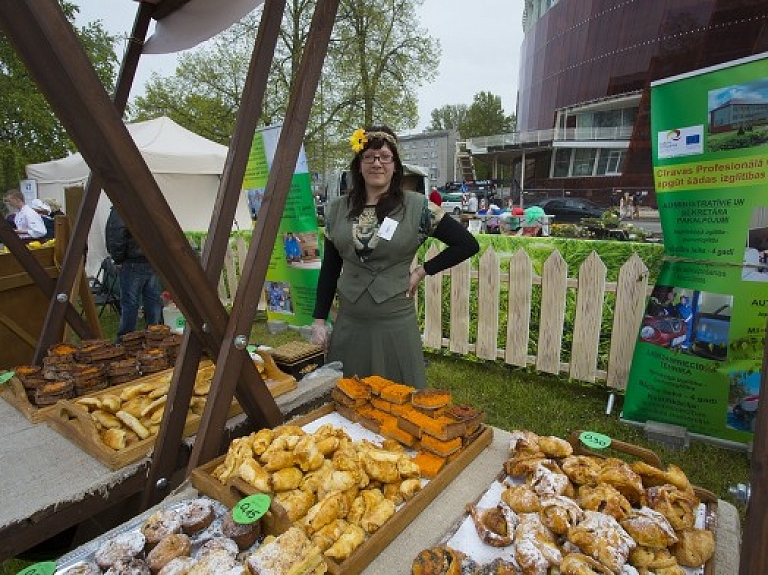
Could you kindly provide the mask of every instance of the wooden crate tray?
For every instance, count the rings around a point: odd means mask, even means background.
[[[302,341],[293,341],[273,349],[270,352],[275,359],[280,362],[289,363],[295,362],[308,357],[314,356],[318,354],[323,354],[323,348],[315,344]]]
[[[154,446],[156,434],[134,442],[119,450],[113,449],[104,443],[94,418],[76,402],[82,398],[77,399],[61,401],[50,408],[45,409],[42,414],[43,420],[51,427],[75,443],[87,452],[112,469],[118,469],[135,462],[146,456]],[[274,397],[296,388],[296,379],[278,370],[269,357],[264,357],[266,383]],[[88,398],[100,399],[106,395],[119,395],[126,389],[137,385],[170,383],[174,370],[166,370],[88,395]],[[183,434],[184,438],[193,435],[199,427],[201,416],[188,412]],[[215,369],[214,364],[206,359],[198,369],[198,378],[212,377]],[[229,418],[243,412],[240,406],[234,399],[228,413]]]
[[[427,506],[477,455],[491,443],[493,436],[492,427],[484,426],[482,432],[454,458],[449,461],[434,478],[428,481],[420,491],[398,509],[395,514],[379,529],[365,540],[347,559],[340,563],[326,557],[328,572],[334,575],[353,575],[361,572]],[[192,485],[202,493],[220,501],[232,508],[241,498],[257,492],[253,487],[238,479],[223,484],[212,475],[215,468],[225,460],[225,454],[193,470],[190,477]],[[266,533],[279,534],[289,526],[284,511],[274,501],[271,508],[271,516],[265,522],[264,526]],[[327,404],[322,407],[306,415],[291,421],[291,425],[304,426],[324,416],[335,412],[334,404]]]
[[[55,410],[55,405],[39,407],[30,402],[20,380],[16,377],[12,377],[6,384],[0,386],[0,396],[33,423],[39,423],[45,420],[49,414]],[[295,377],[283,371],[277,366],[269,353],[259,351],[258,353],[264,361],[265,370],[263,376],[272,396],[277,397],[297,388],[297,381]],[[95,392],[76,397],[72,402],[82,397],[96,397],[100,394],[111,393],[133,384],[151,381],[159,377],[172,377],[173,368],[134,379],[124,383]],[[201,367],[214,365],[207,359],[200,362]]]
[[[492,547],[481,542],[471,517],[468,512],[449,531],[441,541],[444,545],[461,551],[482,564],[490,562],[497,557],[510,557],[510,547]],[[629,455],[660,469],[664,469],[661,460],[655,452],[639,446],[613,439],[609,449],[616,453],[604,453],[608,450],[595,451],[584,445],[579,438],[581,431],[573,431],[569,436],[568,440],[574,448],[574,454],[601,457],[615,456],[617,453]],[[705,489],[692,485],[694,491],[701,501],[697,526],[707,528],[713,531],[716,523],[717,501],[716,495]],[[484,493],[472,503],[476,506],[484,508],[495,506],[500,499],[501,492],[505,489],[505,482],[516,483],[502,470]],[[714,575],[714,556],[702,567],[694,568],[684,567],[686,575]]]

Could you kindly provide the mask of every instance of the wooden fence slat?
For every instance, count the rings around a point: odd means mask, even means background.
[[[607,386],[623,391],[626,387],[633,354],[645,307],[646,292],[648,285],[648,270],[642,259],[634,252],[627,262],[621,267],[618,278],[616,296],[616,302],[611,337],[607,375]]]
[[[226,275],[227,283],[227,294],[226,303],[231,303],[237,291],[238,283],[239,283],[238,276],[236,269],[235,254],[234,255],[232,244],[230,243],[227,248],[224,261],[224,266],[223,270]]]
[[[469,344],[470,310],[469,306],[471,273],[470,260],[466,260],[450,269],[451,285],[450,326],[450,337],[449,348],[452,353],[465,354],[469,353]]]
[[[500,264],[498,255],[493,248],[489,247],[481,257],[478,278],[478,312],[476,350],[476,355],[482,359],[493,360],[497,359],[499,323],[500,279]]]
[[[508,312],[506,338],[506,346],[504,358],[507,364],[523,367],[527,365],[532,299],[533,275],[531,259],[523,248],[519,248],[511,258],[509,269]]]
[[[547,259],[543,267],[542,278],[542,288],[541,311],[536,369],[547,373],[558,374],[560,370],[560,361],[565,312],[567,281],[567,264],[559,251],[555,250]]]
[[[424,297],[424,331],[423,344],[427,347],[435,349],[441,349],[442,345],[442,294],[443,272],[431,276],[427,276],[425,280]],[[425,261],[430,259],[436,255],[440,251],[434,245],[429,248],[425,257]]]
[[[578,275],[578,286],[576,308],[570,367],[570,377],[582,381],[595,382],[604,302],[607,268],[596,252],[592,252],[580,267]]]

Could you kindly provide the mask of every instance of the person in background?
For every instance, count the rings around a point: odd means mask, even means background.
[[[430,201],[437,206],[441,206],[442,202],[442,197],[439,192],[437,188],[433,186],[430,192],[429,197]]]
[[[478,209],[478,199],[476,193],[470,193],[467,203],[467,207],[466,211],[471,214],[477,213]]]
[[[5,202],[8,206],[16,211],[14,216],[15,230],[21,240],[27,243],[36,240],[41,240],[45,236],[47,232],[45,224],[42,218],[33,208],[26,204],[23,193],[17,189],[12,189],[7,192],[4,198]]]
[[[30,207],[36,211],[41,217],[46,228],[46,235],[39,239],[42,241],[52,239],[53,239],[55,234],[55,227],[54,220],[50,215],[51,208],[46,203],[39,199],[35,198],[30,203]]]
[[[422,194],[402,190],[403,167],[394,132],[385,125],[356,130],[350,139],[355,154],[350,166],[352,185],[348,194],[333,199],[327,206],[324,255],[319,276],[312,334],[313,343],[327,347],[326,362],[341,361],[344,377],[377,375],[396,382],[420,388],[426,387],[424,354],[413,297],[424,278],[456,265],[479,251],[478,242],[465,228]],[[419,247],[430,235],[447,244],[447,248],[423,264],[411,269],[413,259]],[[336,295],[339,302],[338,315],[331,335],[326,321]]]
[[[47,198],[42,201],[50,207],[50,213],[49,215],[53,218],[57,217],[55,216],[65,215],[61,208],[60,202],[54,198]]]
[[[146,326],[162,323],[162,289],[158,276],[123,221],[117,210],[112,206],[106,225],[106,248],[115,263],[120,266],[119,276],[121,313],[117,333],[117,342],[121,341],[123,335],[136,330],[140,303],[143,304]]]

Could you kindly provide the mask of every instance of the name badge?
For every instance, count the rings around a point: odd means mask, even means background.
[[[391,240],[398,225],[397,221],[389,217],[385,217],[380,227],[377,235],[382,238],[386,240]]]

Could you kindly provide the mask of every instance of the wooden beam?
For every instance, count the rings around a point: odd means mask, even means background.
[[[233,342],[223,340],[227,324],[227,312],[208,283],[205,273],[121,119],[110,101],[76,37],[55,0],[0,0],[0,21],[9,39],[95,174],[103,183],[105,190],[150,261],[174,295],[188,325],[200,337],[211,354],[216,356],[223,345],[232,346]],[[246,362],[238,380],[238,399],[245,412],[256,425],[268,426],[281,420],[280,411],[254,365]]]
[[[238,116],[219,188],[207,239],[202,254],[202,260],[209,283],[213,288],[217,286],[229,242],[231,226],[236,211],[249,154],[262,106],[275,49],[285,7],[285,0],[266,0],[260,23],[238,112]],[[166,492],[161,486],[169,487],[164,479],[171,477],[173,471],[172,456],[181,440],[184,426],[184,419],[168,417],[167,412],[163,419],[154,450],[152,464],[142,502],[142,508],[147,508],[159,501]],[[193,391],[194,381],[202,351],[202,343],[192,330],[186,330],[177,362],[168,396],[168,404],[185,414]],[[223,391],[212,386],[208,397],[218,397]],[[228,411],[228,404],[223,401],[217,408]],[[234,385],[230,387],[228,398],[231,403]],[[189,365],[195,367],[194,373],[187,373]],[[248,353],[243,348],[240,353]]]
[[[253,295],[260,293],[263,284],[309,117],[339,4],[339,0],[329,0],[317,3],[281,133],[266,186],[264,198],[243,269],[225,335],[227,342],[249,335],[260,298]],[[248,355],[232,346],[222,346],[216,361],[217,368],[212,386],[218,392],[208,399],[201,421],[200,429],[190,459],[190,469],[211,459],[218,453],[234,378],[243,365],[252,364]]]
[[[55,293],[72,294],[72,288],[79,276],[90,230],[101,192],[101,186],[97,178],[90,177],[80,203],[72,234],[62,261],[61,271],[56,284]],[[126,108],[131,86],[133,82],[141,53],[143,42],[146,35],[154,5],[142,3],[136,17],[130,40],[119,75],[114,98],[114,108],[122,115]],[[35,363],[41,363],[47,349],[59,340],[63,331],[64,316],[62,306],[53,298],[49,306],[35,356]],[[92,304],[83,299],[87,314],[91,313]],[[101,334],[100,326],[93,334]],[[88,316],[91,322],[96,318]]]

